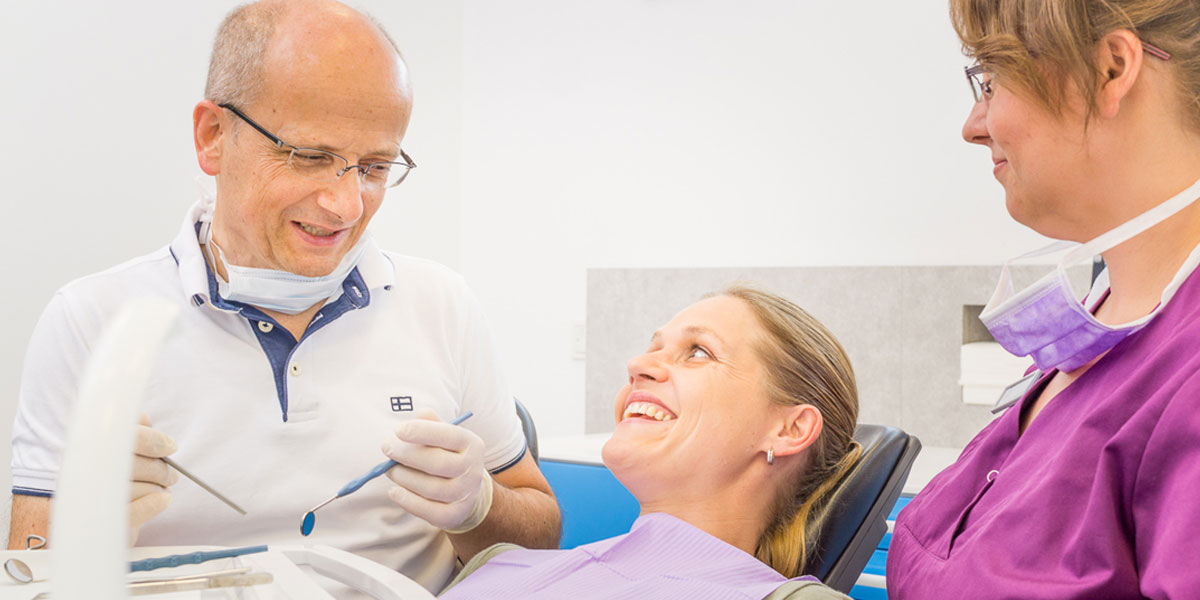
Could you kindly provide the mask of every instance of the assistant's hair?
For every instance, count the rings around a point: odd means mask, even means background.
[[[772,401],[785,405],[811,404],[820,411],[823,421],[823,431],[808,450],[808,463],[787,476],[792,478],[779,486],[770,518],[755,551],[756,557],[789,578],[804,572],[823,512],[836,485],[855,465],[861,449],[853,439],[858,413],[857,389],[851,363],[843,348],[829,330],[801,308],[784,298],[746,285],[734,285],[718,294],[737,298],[747,303],[766,333],[757,343],[756,352],[765,367],[767,389]]]
[[[1064,91],[1068,82],[1073,83],[1085,99],[1089,118],[1096,107],[1096,93],[1105,74],[1100,71],[1093,53],[1096,43],[1109,33],[1123,29],[1130,30],[1142,40],[1168,52],[1172,56],[1164,66],[1173,71],[1189,125],[1200,131],[1200,3],[1195,0],[950,0],[950,17],[965,53],[986,66],[1014,90],[1026,92],[1054,114],[1061,114],[1064,104]],[[1159,62],[1147,56],[1144,62]]]
[[[251,104],[262,90],[264,59],[277,25],[289,10],[302,10],[301,6],[272,1],[264,1],[241,5],[228,14],[218,29],[211,54],[205,93],[206,98],[218,104],[227,103],[242,107]],[[356,9],[358,13],[375,27],[393,49],[400,55],[397,45],[378,20],[363,11]]]

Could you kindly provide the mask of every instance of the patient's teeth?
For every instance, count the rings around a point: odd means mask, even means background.
[[[672,414],[667,410],[652,403],[646,402],[633,402],[627,406],[622,416],[622,420],[637,416],[641,416],[658,421],[666,421],[675,419],[675,415]]]

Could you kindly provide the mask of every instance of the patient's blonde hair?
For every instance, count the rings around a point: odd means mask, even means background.
[[[857,390],[852,366],[846,353],[830,331],[805,311],[785,298],[745,285],[735,285],[718,294],[740,299],[749,305],[766,334],[759,342],[756,351],[767,372],[767,388],[772,401],[785,405],[811,404],[821,412],[824,427],[817,440],[808,450],[808,462],[792,474],[793,479],[779,486],[772,513],[755,551],[756,557],[789,578],[804,572],[830,493],[855,464],[862,449],[853,441],[858,409]]]

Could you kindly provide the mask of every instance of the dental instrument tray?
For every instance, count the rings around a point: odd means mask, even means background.
[[[292,546],[271,544],[266,552],[213,560],[204,563],[159,569],[152,573],[132,572],[128,583],[143,582],[151,578],[158,580],[175,579],[180,584],[187,583],[193,587],[163,585],[157,588],[130,589],[129,595],[141,598],[201,599],[236,598],[240,600],[331,600],[336,597],[324,589],[313,573],[358,591],[376,600],[434,600],[434,596],[417,583],[392,569],[364,558],[327,546]],[[37,579],[27,585],[10,580],[0,582],[0,599],[28,600],[35,597],[49,598],[53,550],[0,551],[0,561],[16,558],[27,563]],[[175,547],[137,547],[129,549],[129,557],[134,560],[167,555],[222,550],[218,547],[179,546]],[[224,584],[232,587],[212,587],[195,582]]]

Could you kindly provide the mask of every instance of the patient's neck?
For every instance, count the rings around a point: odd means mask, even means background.
[[[766,520],[774,499],[773,493],[761,491],[770,486],[761,486],[756,490],[743,483],[728,486],[724,489],[707,494],[682,491],[654,500],[646,500],[641,503],[642,514],[659,512],[669,514],[686,522],[725,542],[754,556],[759,539],[766,527]]]

